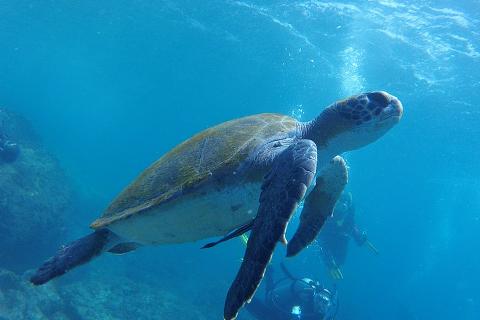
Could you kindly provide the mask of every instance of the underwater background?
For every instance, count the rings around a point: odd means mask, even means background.
[[[377,143],[345,155],[351,170],[348,190],[352,192],[358,215],[357,220],[381,252],[378,256],[351,244],[342,282],[338,283],[340,306],[337,320],[394,319],[480,319],[480,107],[480,1],[401,1],[385,0],[330,2],[324,1],[134,0],[72,1],[66,0],[0,0],[0,106],[28,122],[53,165],[43,176],[51,191],[43,202],[59,201],[53,218],[33,214],[40,207],[33,196],[19,195],[15,180],[0,180],[0,229],[6,232],[8,195],[29,203],[16,225],[31,239],[17,246],[10,237],[0,238],[0,319],[221,319],[225,294],[239,266],[245,248],[237,239],[208,250],[198,250],[204,242],[171,246],[147,247],[124,256],[106,255],[39,289],[27,284],[27,275],[61,245],[89,232],[88,225],[137,174],[171,148],[200,130],[233,118],[264,112],[286,113],[305,121],[315,118],[331,102],[363,91],[384,90],[396,95],[406,108],[402,122]],[[331,283],[316,250],[307,250],[298,257],[286,259],[293,273]],[[43,157],[27,159],[31,153],[22,152],[20,164],[37,160],[36,167],[46,163]],[[281,261],[286,252],[279,247],[273,260]],[[5,174],[8,164],[0,164],[0,175]],[[244,310],[238,319],[251,319]],[[16,128],[10,128],[9,135],[14,140]],[[40,226],[42,219],[50,219],[48,224]]]

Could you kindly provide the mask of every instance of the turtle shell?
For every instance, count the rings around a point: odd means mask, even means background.
[[[94,221],[90,226],[95,229],[105,227],[112,223],[146,211],[179,197],[228,172],[232,172],[242,164],[255,149],[271,137],[283,133],[291,132],[298,123],[294,118],[278,114],[260,114],[229,121],[203,131],[175,147],[150,166],[117,197],[108,207],[100,218]]]

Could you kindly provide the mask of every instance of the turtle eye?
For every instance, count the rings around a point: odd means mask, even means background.
[[[389,100],[386,95],[381,92],[371,92],[373,93],[368,93],[367,96],[371,103],[373,103],[382,108],[382,109],[388,106],[389,102]]]

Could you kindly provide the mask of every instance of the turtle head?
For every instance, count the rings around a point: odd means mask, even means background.
[[[334,103],[324,110],[311,124],[310,136],[318,144],[333,150],[332,152],[339,153],[360,148],[377,140],[397,124],[401,119],[403,112],[403,108],[401,102],[395,97],[383,91],[377,91],[356,95]]]

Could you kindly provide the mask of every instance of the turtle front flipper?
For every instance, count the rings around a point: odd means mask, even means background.
[[[291,216],[295,211],[299,203],[303,198],[315,175],[317,160],[317,149],[315,143],[309,140],[298,140],[278,155],[273,164],[270,172],[266,177],[263,183],[259,201],[259,207],[248,243],[241,267],[227,294],[224,311],[224,318],[228,320],[235,319],[240,308],[251,299],[260,283],[278,241],[285,241],[285,231]]]
[[[339,197],[348,181],[348,173],[346,163],[342,157],[338,156],[331,160],[329,164],[324,168],[317,178],[315,187],[305,200],[304,206],[301,214],[299,227],[293,237],[288,243],[287,252],[288,257],[296,255],[304,248],[310,244],[317,236],[320,230],[327,218],[332,215],[334,207]]]

